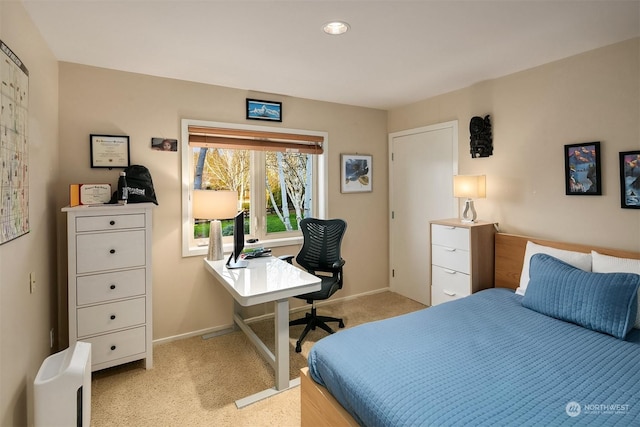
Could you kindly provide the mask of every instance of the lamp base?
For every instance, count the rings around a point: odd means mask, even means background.
[[[217,220],[210,221],[209,242],[207,260],[212,261],[222,260],[224,258],[223,254],[222,231],[221,222]]]
[[[469,198],[465,200],[465,208],[462,215],[461,222],[466,223],[472,223],[476,222],[477,214],[474,207],[474,203],[472,199]]]

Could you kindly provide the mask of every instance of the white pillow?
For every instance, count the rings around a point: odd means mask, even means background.
[[[593,250],[591,253],[593,261],[593,272],[602,273],[611,273],[616,272],[640,274],[640,260],[625,258],[620,258],[601,254]],[[639,294],[638,303],[638,311],[635,323],[633,328],[640,329],[640,296]]]
[[[529,268],[531,255],[532,256],[537,253],[543,253],[552,256],[565,262],[575,267],[588,272],[592,271],[592,259],[591,254],[558,249],[541,245],[528,241],[526,247],[525,254],[519,287],[517,288],[515,294],[524,295],[529,282]]]

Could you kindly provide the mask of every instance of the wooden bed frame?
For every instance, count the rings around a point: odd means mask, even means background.
[[[640,259],[640,252],[636,252],[554,241],[501,233],[496,233],[495,238],[495,287],[516,289],[519,284],[527,241],[531,241],[538,244],[560,249],[588,253],[594,250],[601,254],[624,258]],[[355,420],[339,403],[326,388],[314,382],[308,372],[308,368],[302,368],[301,373],[301,426],[306,427],[332,427],[355,426],[359,425]]]

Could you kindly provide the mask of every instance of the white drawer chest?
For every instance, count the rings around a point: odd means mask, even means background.
[[[151,369],[153,364],[152,349],[152,274],[151,263],[152,233],[152,203],[138,204],[66,207],[61,210],[67,214],[69,346],[78,341],[92,343],[92,372],[97,370],[145,358],[145,369]]]
[[[494,282],[494,237],[496,230],[493,223],[479,221],[474,223],[464,223],[457,219],[431,220],[431,302],[432,306],[469,295],[474,292],[492,287]]]

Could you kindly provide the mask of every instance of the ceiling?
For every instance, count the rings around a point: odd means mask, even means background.
[[[621,41],[640,36],[640,1],[514,0],[432,1],[295,0],[291,1],[143,0],[20,0],[58,60],[113,69],[287,96],[291,96],[382,109],[389,109]],[[345,20],[352,29],[342,36],[328,36],[321,31],[322,24],[334,20]]]

